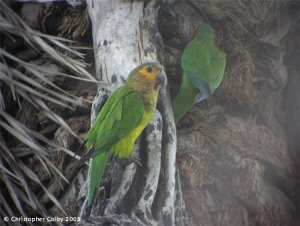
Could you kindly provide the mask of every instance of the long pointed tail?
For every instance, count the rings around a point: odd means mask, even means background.
[[[90,181],[89,181],[88,200],[88,206],[91,206],[93,202],[93,201],[96,197],[97,189],[99,189],[104,173],[106,167],[107,161],[110,156],[109,150],[104,152],[95,157],[91,160],[91,164],[89,172]]]
[[[185,74],[183,74],[181,87],[180,88],[179,92],[172,103],[172,106],[174,114],[175,122],[178,123],[182,118],[185,114],[187,112],[191,109],[195,102],[196,97],[198,92],[197,88],[193,86],[190,82],[188,78]]]

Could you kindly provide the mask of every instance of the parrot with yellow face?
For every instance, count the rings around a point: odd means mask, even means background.
[[[152,62],[142,64],[134,69],[129,75],[126,83],[118,89],[110,96],[98,115],[95,122],[86,135],[85,144],[87,152],[79,161],[79,165],[83,164],[92,157],[89,176],[90,178],[87,199],[87,205],[91,207],[97,190],[100,186],[107,162],[111,155],[117,156],[120,158],[128,158],[132,153],[135,141],[149,122],[155,110],[160,86],[165,84],[166,76],[162,65],[156,62]]]
[[[209,98],[220,84],[223,78],[226,62],[226,55],[222,50],[218,49],[214,42],[214,29],[209,25],[203,22],[199,22],[194,38],[187,44],[181,56],[181,67],[183,71],[182,80],[179,92],[172,103],[175,121],[176,123],[180,121],[186,112],[187,113],[193,106],[193,105]]]

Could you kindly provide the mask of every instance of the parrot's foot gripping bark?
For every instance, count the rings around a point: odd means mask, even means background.
[[[140,159],[137,157],[130,157],[130,158],[122,160],[122,165],[124,168],[132,163],[134,163],[139,166],[141,167],[142,166],[141,159]]]

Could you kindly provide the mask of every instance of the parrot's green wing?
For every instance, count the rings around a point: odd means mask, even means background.
[[[212,46],[210,57],[210,68],[211,78],[208,84],[212,92],[214,92],[215,89],[218,88],[223,78],[226,64],[226,54],[215,46],[215,45]]]
[[[97,150],[107,147],[111,146],[122,139],[127,135],[134,129],[139,126],[142,121],[145,111],[144,103],[143,98],[139,93],[134,91],[130,91],[122,97],[119,101],[110,112],[100,126],[100,127],[94,147]]]
[[[195,76],[199,79],[200,79],[208,83],[209,83],[210,65],[209,67],[211,57],[210,56],[208,49],[207,51],[207,46],[205,45],[200,41],[196,39],[194,39],[187,45],[182,54],[181,59],[181,66],[184,72],[193,74]]]
[[[145,111],[144,103],[143,98],[138,92],[132,90],[128,90],[122,87],[113,94],[108,100],[99,114],[94,125],[91,129],[87,136],[87,143],[88,153],[80,160],[79,164],[83,163],[90,158],[99,154],[104,151],[106,151],[115,144],[127,135],[134,129],[139,126],[142,121]]]
[[[106,118],[109,114],[114,108],[122,99],[126,94],[126,92],[128,92],[125,88],[125,86],[123,86],[116,90],[108,99],[102,108],[97,117],[94,124],[93,124],[91,128],[88,132],[86,136],[86,146],[88,150],[93,146],[96,141],[98,134],[100,128],[102,123]]]
[[[183,53],[181,57],[181,64],[182,68],[191,79],[194,85],[197,87],[197,80],[201,80],[209,85],[212,92],[217,88],[222,80],[224,72],[226,60],[224,53],[215,47],[213,43],[206,43],[198,39],[194,39],[188,44]]]

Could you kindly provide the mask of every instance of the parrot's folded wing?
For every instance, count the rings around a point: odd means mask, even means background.
[[[142,121],[145,111],[144,102],[142,96],[137,92],[133,91],[129,91],[123,94],[120,98],[116,98],[112,95],[112,100],[116,101],[116,103],[111,103],[110,98],[103,108],[99,114],[97,118],[94,126],[92,132],[89,133],[87,137],[87,144],[88,151],[87,155],[83,157],[81,163],[86,161],[91,158],[107,150],[127,135],[134,129],[139,126]],[[106,114],[103,114],[103,109]],[[106,105],[108,103],[109,109]]]

